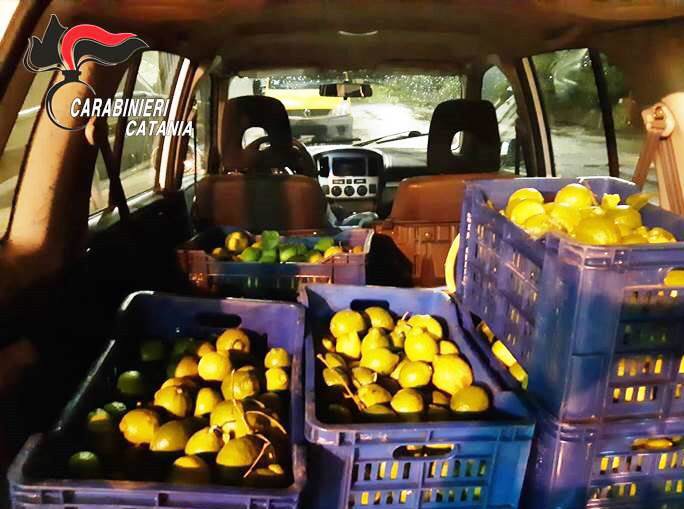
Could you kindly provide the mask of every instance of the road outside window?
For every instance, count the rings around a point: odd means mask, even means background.
[[[277,72],[269,77],[243,75],[232,80],[228,92],[229,98],[245,95],[266,95],[280,100],[287,111],[294,136],[308,146],[343,145],[359,145],[381,149],[384,154],[391,158],[393,167],[425,167],[427,159],[427,136],[432,113],[437,105],[444,101],[463,97],[464,80],[461,76],[449,74],[420,74],[403,70],[338,72],[330,71],[316,73],[299,70]],[[345,82],[368,83],[372,88],[372,96],[346,99],[339,97],[322,97],[319,92],[319,85]]]

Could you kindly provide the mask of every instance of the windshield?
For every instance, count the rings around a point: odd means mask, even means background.
[[[346,72],[304,72],[300,70],[278,71],[269,77],[235,77],[230,84],[228,98],[243,95],[264,95],[280,99],[287,111],[294,136],[307,145],[355,144],[378,145],[385,149],[413,152],[425,158],[430,118],[435,107],[443,101],[463,97],[463,77],[453,74],[424,74],[405,72],[370,72],[366,71]],[[372,96],[359,98],[322,97],[319,93],[319,85],[346,82],[369,84],[372,88]]]

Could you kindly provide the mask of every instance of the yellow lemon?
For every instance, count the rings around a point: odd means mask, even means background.
[[[638,211],[627,205],[619,205],[609,210],[607,214],[617,226],[624,226],[630,230],[634,230],[642,225],[641,215]]]
[[[461,389],[473,383],[473,376],[472,371],[468,363],[459,356],[454,354],[435,356],[433,363],[433,371],[432,382],[435,387],[449,394],[453,395]]]
[[[364,312],[373,328],[381,328],[388,331],[394,329],[394,320],[389,312],[384,308],[377,306],[373,306],[365,309]]]
[[[506,367],[510,367],[517,362],[515,358],[505,345],[499,340],[496,340],[492,346],[492,352]]]
[[[534,216],[545,213],[544,206],[538,202],[530,200],[524,200],[519,202],[518,202],[512,210],[510,216],[510,220],[515,224],[522,227],[528,219]]]
[[[509,372],[513,377],[515,379],[521,384],[522,388],[526,390],[528,386],[528,374],[520,364],[516,363],[509,367]]]
[[[390,375],[400,360],[398,355],[394,353],[387,348],[377,348],[372,350],[371,350],[362,355],[360,366],[365,367],[383,375]]]
[[[635,232],[631,232],[622,237],[621,244],[631,245],[644,244],[648,244],[648,238],[641,234]]]
[[[198,386],[196,382],[191,378],[183,378],[173,377],[168,379],[161,385],[160,389],[168,387],[181,387],[186,389],[192,391],[196,390]]]
[[[436,390],[431,391],[431,402],[433,405],[444,406],[449,406],[450,400],[450,396],[442,391]]]
[[[185,446],[185,454],[190,455],[209,453],[216,453],[222,448],[224,444],[221,431],[219,427],[204,427],[192,435],[187,442]]]
[[[239,253],[248,247],[249,243],[249,239],[245,232],[240,231],[236,231],[231,233],[226,237],[225,242],[225,246],[228,251],[232,253]]]
[[[243,352],[249,353],[251,345],[250,340],[247,334],[243,329],[237,328],[231,328],[225,330],[218,338],[216,344],[216,351],[225,352],[233,350]]]
[[[433,335],[419,328],[410,331],[405,341],[404,347],[407,358],[411,361],[419,361],[432,362],[433,358],[438,354],[439,349],[437,341]]]
[[[620,196],[617,194],[604,194],[601,200],[601,206],[604,210],[608,210],[615,209],[619,204],[621,200]]]
[[[365,367],[358,366],[351,370],[352,381],[355,387],[359,388],[360,387],[374,383],[377,381],[377,373],[370,369]]]
[[[414,388],[426,386],[430,383],[433,371],[431,366],[428,363],[420,361],[409,361],[404,364],[399,375],[399,384],[404,388]]]
[[[534,188],[526,187],[528,188],[522,188],[517,190],[510,195],[508,202],[515,201],[529,200],[538,202],[539,203],[544,203],[544,199],[540,191]]]
[[[257,395],[260,391],[260,384],[257,376],[255,370],[249,370],[241,371],[239,370],[232,373],[225,378],[221,385],[221,392],[226,400],[233,399],[240,400]]]
[[[443,339],[443,330],[441,325],[438,320],[433,317],[429,315],[412,315],[408,321],[408,325],[412,327],[419,327],[426,330],[433,336],[437,339]]]
[[[575,208],[565,203],[556,203],[549,215],[557,223],[568,233],[572,233],[575,228],[580,222],[582,219],[580,212]]]
[[[328,352],[335,352],[335,347],[336,343],[334,339],[328,337],[324,337],[321,341],[321,344],[324,350]]]
[[[238,401],[227,400],[219,403],[215,406],[210,415],[210,426],[219,426],[225,431],[227,431],[234,427],[235,420],[243,413],[243,408],[242,403]]]
[[[197,359],[193,356],[183,356],[180,360],[176,366],[174,373],[174,377],[178,378],[189,377],[196,377],[198,374],[198,364]]]
[[[342,386],[349,386],[349,380],[347,375],[345,371],[339,368],[325,368],[322,373],[324,381],[327,387]]]
[[[192,406],[192,400],[184,388],[175,386],[177,387],[168,387],[161,389],[155,393],[154,400],[154,405],[165,409],[171,414],[178,417],[184,417],[190,414]]]
[[[209,352],[199,359],[198,370],[199,376],[206,381],[221,381],[229,374],[232,367],[229,357],[226,352]]]
[[[343,248],[340,246],[333,246],[329,248],[324,252],[323,257],[324,258],[332,257],[339,254],[343,254],[344,252]]]
[[[626,204],[638,211],[642,209],[649,201],[654,195],[651,193],[640,192],[642,193],[637,193],[629,196],[626,200]]]
[[[202,416],[211,413],[218,404],[223,400],[220,394],[214,389],[206,387],[200,389],[196,398],[194,416]]]
[[[213,352],[215,351],[215,347],[212,343],[208,341],[203,341],[198,347],[196,352],[197,356],[201,358],[202,357],[208,353]]]
[[[369,384],[358,388],[358,396],[361,401],[367,408],[377,404],[389,403],[392,399],[392,394],[383,387],[378,384]]]
[[[349,332],[338,337],[335,347],[336,352],[350,359],[359,359],[361,356],[361,341],[357,332]]]
[[[439,350],[439,354],[458,354],[459,350],[455,343],[451,341],[447,340],[443,340],[438,343]]]
[[[150,450],[157,452],[172,452],[183,451],[190,437],[187,425],[178,420],[173,420],[164,424],[157,429],[150,444]]]
[[[597,206],[593,206],[585,208],[579,210],[582,219],[599,216],[605,216],[607,213],[607,211],[601,207]]]
[[[583,219],[577,226],[574,232],[574,237],[580,242],[592,245],[610,245],[619,244],[621,237],[618,229],[615,225],[609,218],[596,216]]]
[[[666,243],[677,242],[677,240],[673,234],[667,230],[663,228],[659,227],[654,227],[648,231],[647,236],[649,243]]]
[[[123,417],[119,424],[119,428],[128,442],[136,445],[141,444],[150,443],[160,425],[160,420],[158,414],[151,409],[137,408],[126,413]]]
[[[366,329],[366,324],[363,316],[359,313],[350,309],[346,309],[335,313],[330,322],[330,331],[335,338],[338,338],[343,335],[354,332],[359,333]]]
[[[270,368],[266,371],[265,375],[266,381],[267,391],[281,391],[289,389],[289,377],[287,373],[284,369],[279,367]]]
[[[174,461],[169,476],[169,482],[181,484],[208,484],[211,480],[211,472],[209,467],[205,461],[198,457],[194,456],[182,456]]]
[[[398,391],[393,397],[390,404],[394,411],[400,414],[413,414],[422,412],[424,408],[424,401],[421,395],[416,389],[406,388]]]
[[[285,348],[278,347],[274,347],[269,350],[266,355],[264,361],[264,366],[267,368],[285,368],[291,365],[290,355]]]
[[[554,201],[556,203],[563,203],[575,208],[578,209],[589,207],[595,204],[595,199],[593,194],[590,189],[583,185],[577,183],[573,183],[565,186],[557,192]]]
[[[684,287],[684,270],[671,270],[667,275],[664,280],[664,285],[671,287]]]
[[[490,407],[489,397],[487,393],[482,387],[471,385],[472,386],[465,387],[451,396],[450,407],[453,412],[461,413],[462,412],[484,412]]]
[[[384,334],[382,329],[376,328],[371,328],[363,339],[361,345],[361,354],[363,355],[367,352],[374,349],[379,348],[389,348],[391,343],[389,339]]]
[[[327,352],[324,357],[327,367],[334,368],[338,367],[346,370],[347,365],[343,357],[339,354]]]
[[[550,216],[546,214],[539,214],[529,218],[522,226],[523,230],[534,239],[539,239],[548,233],[556,230],[556,226]]]

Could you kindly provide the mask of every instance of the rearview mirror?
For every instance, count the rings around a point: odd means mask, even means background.
[[[324,84],[319,86],[319,95],[326,97],[358,98],[367,97],[372,97],[372,88],[370,84],[346,83],[342,83]]]

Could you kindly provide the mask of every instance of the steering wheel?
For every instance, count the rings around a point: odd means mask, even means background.
[[[248,144],[243,150],[244,156],[249,168],[253,168],[257,171],[269,171],[273,168],[283,168],[282,154],[274,153],[270,145],[265,148],[261,148],[264,144],[270,142],[270,136],[262,136]],[[316,179],[318,178],[315,162],[303,143],[293,137],[292,141],[290,161],[286,163],[286,169],[292,174],[297,174]]]

